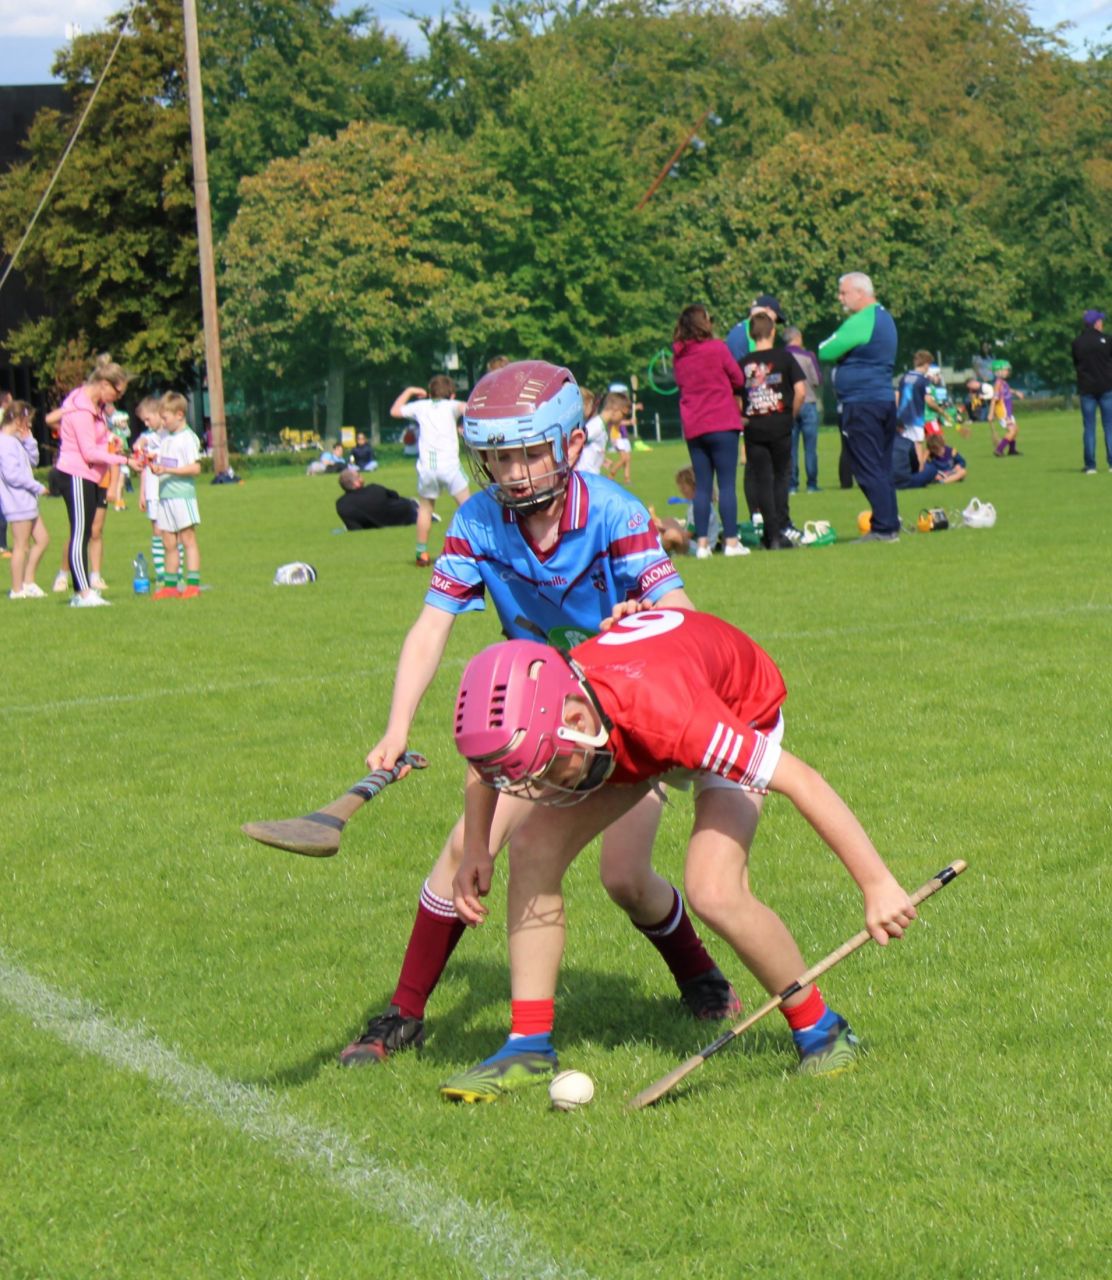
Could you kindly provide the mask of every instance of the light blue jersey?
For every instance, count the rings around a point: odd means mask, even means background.
[[[445,537],[444,548],[435,565],[425,603],[454,614],[485,608],[485,596],[488,591],[508,638],[537,640],[536,627],[554,644],[574,644],[595,634],[616,603],[632,599],[654,603],[669,591],[682,589],[683,582],[661,544],[645,507],[625,490],[607,478],[571,472],[557,543],[548,553],[537,553],[514,512],[500,505],[486,490],[476,493],[456,511]]]

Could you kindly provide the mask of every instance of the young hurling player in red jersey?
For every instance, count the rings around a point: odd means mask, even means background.
[[[675,780],[676,771],[695,779],[695,817],[685,865],[685,885],[692,910],[732,945],[739,958],[771,994],[786,988],[807,966],[788,928],[749,888],[747,860],[767,790],[785,794],[843,862],[864,896],[866,925],[878,944],[901,936],[917,912],[853,814],[818,772],[782,748],[784,683],[772,659],[748,637],[720,619],[686,610],[664,609],[634,613],[567,654],[532,642],[512,641],[493,646],[474,658],[463,674],[456,710],[456,745],[470,762],[464,859],[455,881],[457,911],[470,924],[482,921],[491,868],[483,837],[491,790],[564,806],[582,847],[608,822],[637,803],[656,779]],[[551,1038],[556,982],[565,939],[561,877],[572,859],[540,844],[511,862],[508,921],[513,1010],[522,1002],[547,1013],[547,1025],[528,1036],[512,1035],[495,1055],[450,1080],[440,1092],[451,1100],[487,1101],[515,1088],[547,1080],[558,1066]],[[852,1065],[858,1044],[845,1019],[826,1006],[817,987],[810,983],[783,1004],[804,1074],[830,1073]]]

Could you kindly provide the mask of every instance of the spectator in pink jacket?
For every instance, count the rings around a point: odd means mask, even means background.
[[[106,501],[106,490],[100,487],[108,469],[120,459],[109,450],[108,418],[113,407],[126,390],[129,381],[127,373],[107,355],[101,355],[85,384],[70,393],[61,406],[60,444],[56,467],[63,477],[63,495],[70,523],[69,566],[75,594],[70,604],[77,607],[89,607],[109,604],[92,586],[89,573],[88,546],[98,505]]]
[[[707,542],[714,478],[718,478],[719,510],[724,539],[725,556],[747,556],[748,550],[737,538],[737,473],[742,420],[736,395],[745,387],[743,374],[724,342],[714,337],[712,319],[703,305],[690,305],[680,313],[673,336],[674,375],[678,387],[681,423],[696,479],[693,509],[697,559],[709,558],[713,551]]]

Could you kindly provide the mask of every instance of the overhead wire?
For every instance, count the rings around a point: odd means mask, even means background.
[[[132,4],[123,20],[114,46],[67,145],[61,156],[57,165],[20,242],[0,277],[0,291],[2,291],[32,233],[35,225],[47,203],[65,164],[82,130],[119,49],[130,23],[136,0]]]

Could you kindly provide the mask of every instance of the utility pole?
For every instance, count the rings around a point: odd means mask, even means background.
[[[652,197],[687,148],[696,138],[699,130],[711,116],[713,110],[709,107],[699,118],[687,136],[678,146],[663,166],[655,179],[635,207],[635,212],[640,211]]]
[[[211,219],[196,5],[195,0],[183,0],[185,47],[197,229],[201,279],[202,313],[212,441],[214,473],[219,474],[228,470],[228,449]]]

